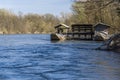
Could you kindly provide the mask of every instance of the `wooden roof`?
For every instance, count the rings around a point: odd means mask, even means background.
[[[65,28],[70,28],[70,27],[64,24],[59,24],[54,27],[57,28],[58,28],[62,26]]]
[[[110,28],[110,26],[106,24],[102,23],[99,23],[95,25],[94,28],[100,27],[103,28],[103,27],[107,29],[108,28]]]
[[[72,26],[94,26],[91,24],[72,24]]]
[[[94,26],[91,24],[72,24],[72,28],[78,27],[79,28],[92,28]]]

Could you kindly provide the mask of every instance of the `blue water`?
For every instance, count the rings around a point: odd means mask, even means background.
[[[86,41],[73,41],[55,42],[51,42],[50,39],[50,35],[0,35],[0,80],[120,80],[120,54],[118,53],[113,52],[109,51],[105,51],[93,50],[101,44],[100,42]]]

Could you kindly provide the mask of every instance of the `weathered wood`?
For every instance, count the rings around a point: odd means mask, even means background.
[[[106,24],[102,23],[99,23],[95,25],[94,28],[95,33],[94,38],[94,40],[99,41],[104,41],[108,39],[109,39],[109,34],[108,34],[110,26]]]
[[[93,25],[91,24],[73,24],[71,27],[71,32],[69,31],[69,27],[65,25],[60,24],[60,25],[55,26],[56,32],[58,34],[65,35],[66,37],[66,39],[79,40],[93,40],[94,31],[93,30]],[[51,35],[55,37],[51,37],[54,39],[55,39],[59,40],[60,38],[56,35]],[[63,31],[63,29],[65,30],[67,31]],[[65,27],[60,27],[63,26]]]
[[[59,24],[54,27],[56,29],[56,33],[51,34],[51,39],[52,41],[57,40],[66,40],[67,38],[67,34],[69,30],[69,26],[68,26],[64,24]],[[64,34],[63,35],[63,33],[64,33]]]
[[[54,40],[66,40],[66,36],[61,34],[59,34],[53,33],[55,34],[51,34],[51,38],[52,42]]]
[[[72,27],[72,32],[68,34],[71,34],[72,35],[72,39],[76,39],[85,40],[92,40],[93,38],[94,33],[93,29],[93,25],[91,24],[73,24]]]

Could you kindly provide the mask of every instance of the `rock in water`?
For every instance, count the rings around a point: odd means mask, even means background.
[[[116,51],[120,53],[120,34],[116,34],[112,36],[111,35],[110,39],[109,39],[102,45],[98,48],[97,49],[103,50],[107,50]]]

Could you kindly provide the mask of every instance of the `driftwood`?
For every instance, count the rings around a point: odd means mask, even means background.
[[[96,49],[105,50],[110,50],[120,52],[120,34],[116,34],[111,37],[110,36],[110,40],[109,38],[106,42],[103,42],[105,43]]]

